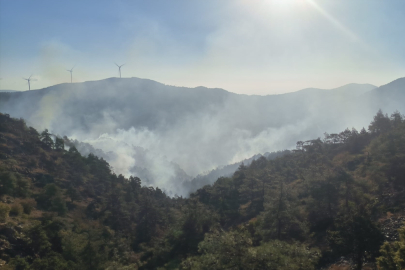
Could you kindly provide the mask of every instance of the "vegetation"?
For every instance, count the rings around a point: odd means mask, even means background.
[[[380,251],[382,256],[376,259],[380,270],[394,270],[405,269],[405,227],[399,230],[400,240],[392,243],[385,242]]]
[[[37,269],[273,269],[317,269],[330,267],[342,258],[355,269],[362,269],[365,264],[377,265],[381,269],[404,269],[405,253],[405,228],[400,229],[397,241],[387,238],[384,220],[402,217],[405,204],[405,122],[402,115],[396,112],[389,117],[379,111],[367,130],[346,130],[338,134],[325,134],[325,138],[298,142],[295,150],[271,160],[262,157],[252,162],[249,166],[241,165],[232,177],[223,177],[191,194],[189,198],[169,197],[159,188],[142,186],[141,179],[114,174],[106,161],[92,154],[84,157],[73,146],[65,151],[65,139],[54,136],[47,130],[40,133],[26,125],[22,119],[14,119],[0,113],[0,261],[2,269],[30,270]]]

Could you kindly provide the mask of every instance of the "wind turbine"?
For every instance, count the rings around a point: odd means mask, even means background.
[[[126,64],[119,65],[115,63],[116,65],[119,69],[120,79],[121,77],[121,67]]]
[[[32,75],[27,79],[28,78],[24,78],[22,79],[27,80],[29,88],[29,92],[30,90],[30,83]]]
[[[72,82],[72,73],[75,66],[73,67],[69,70],[67,68],[67,71],[69,71],[71,75],[71,84]]]

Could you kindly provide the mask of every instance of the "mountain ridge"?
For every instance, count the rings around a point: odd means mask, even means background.
[[[362,84],[358,83],[350,83],[337,87],[328,89],[324,88],[320,88],[310,87],[297,90],[285,93],[277,94],[268,94],[264,95],[252,94],[241,94],[230,91],[222,88],[201,86],[191,87],[170,85],[163,83],[150,79],[134,77],[126,78],[111,77],[106,79],[87,81],[81,82],[65,83],[61,83],[38,89],[26,90],[21,91],[15,90],[0,90],[0,92],[18,92],[23,93],[23,92],[48,90],[52,88],[57,88],[54,90],[58,90],[62,86],[74,85],[75,86],[83,84],[88,85],[95,83],[108,82],[114,82],[114,83],[132,80],[132,81],[136,81],[140,82],[140,81],[152,83],[166,86],[186,89],[207,90],[217,90],[224,91],[228,93],[239,95],[254,96],[258,96],[262,97],[269,96],[282,95],[295,93],[303,91],[313,90],[322,91],[333,91],[343,89],[347,87],[356,86],[361,86],[373,88],[378,88],[377,86],[370,84],[366,83]]]

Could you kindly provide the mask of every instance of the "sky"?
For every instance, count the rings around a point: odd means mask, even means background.
[[[28,90],[27,81],[22,79],[32,75],[31,89],[38,89],[70,81],[70,74],[67,70],[73,68],[73,83],[119,76],[115,63],[122,65],[122,76],[146,78],[170,85],[193,87],[201,86],[222,88],[235,93],[264,95],[284,93],[311,87],[330,89],[350,83],[368,83],[380,86],[405,75],[405,1],[401,0],[235,0],[171,0],[108,0],[64,1],[0,0],[0,90]]]

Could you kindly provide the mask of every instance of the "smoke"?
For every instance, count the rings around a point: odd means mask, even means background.
[[[190,191],[183,188],[184,182],[189,181],[198,174],[209,171],[221,166],[240,161],[259,153],[280,150],[293,147],[295,143],[294,139],[306,131],[306,121],[296,125],[290,125],[280,128],[268,128],[257,134],[253,134],[250,130],[233,129],[220,119],[221,111],[216,117],[202,117],[198,119],[190,119],[178,124],[171,129],[161,133],[145,128],[118,129],[113,133],[105,133],[95,138],[90,139],[82,136],[76,138],[106,152],[114,153],[115,155],[107,158],[116,173],[120,173],[127,176],[136,175],[142,179],[145,184],[160,187],[170,195],[187,195]]]
[[[371,121],[373,116],[380,107],[388,113],[397,110],[404,111],[402,97],[393,97],[383,104],[384,99],[379,96],[376,103],[375,95],[378,89],[371,85],[350,85],[333,90],[308,89],[294,93],[270,96],[258,96],[236,95],[220,89],[197,88],[193,89],[169,86],[148,80],[133,79],[114,79],[76,84],[62,84],[38,91],[13,94],[10,99],[0,103],[1,110],[15,117],[24,117],[30,125],[40,130],[47,128],[54,134],[65,135],[77,141],[78,149],[82,154],[97,152],[109,162],[116,174],[139,176],[145,185],[158,186],[171,196],[178,195],[186,196],[190,191],[186,187],[188,182],[201,173],[248,158],[260,153],[271,152],[293,148],[297,140],[305,140],[322,137],[324,132],[334,133],[353,127],[360,129]],[[88,143],[88,147],[78,142]]]

